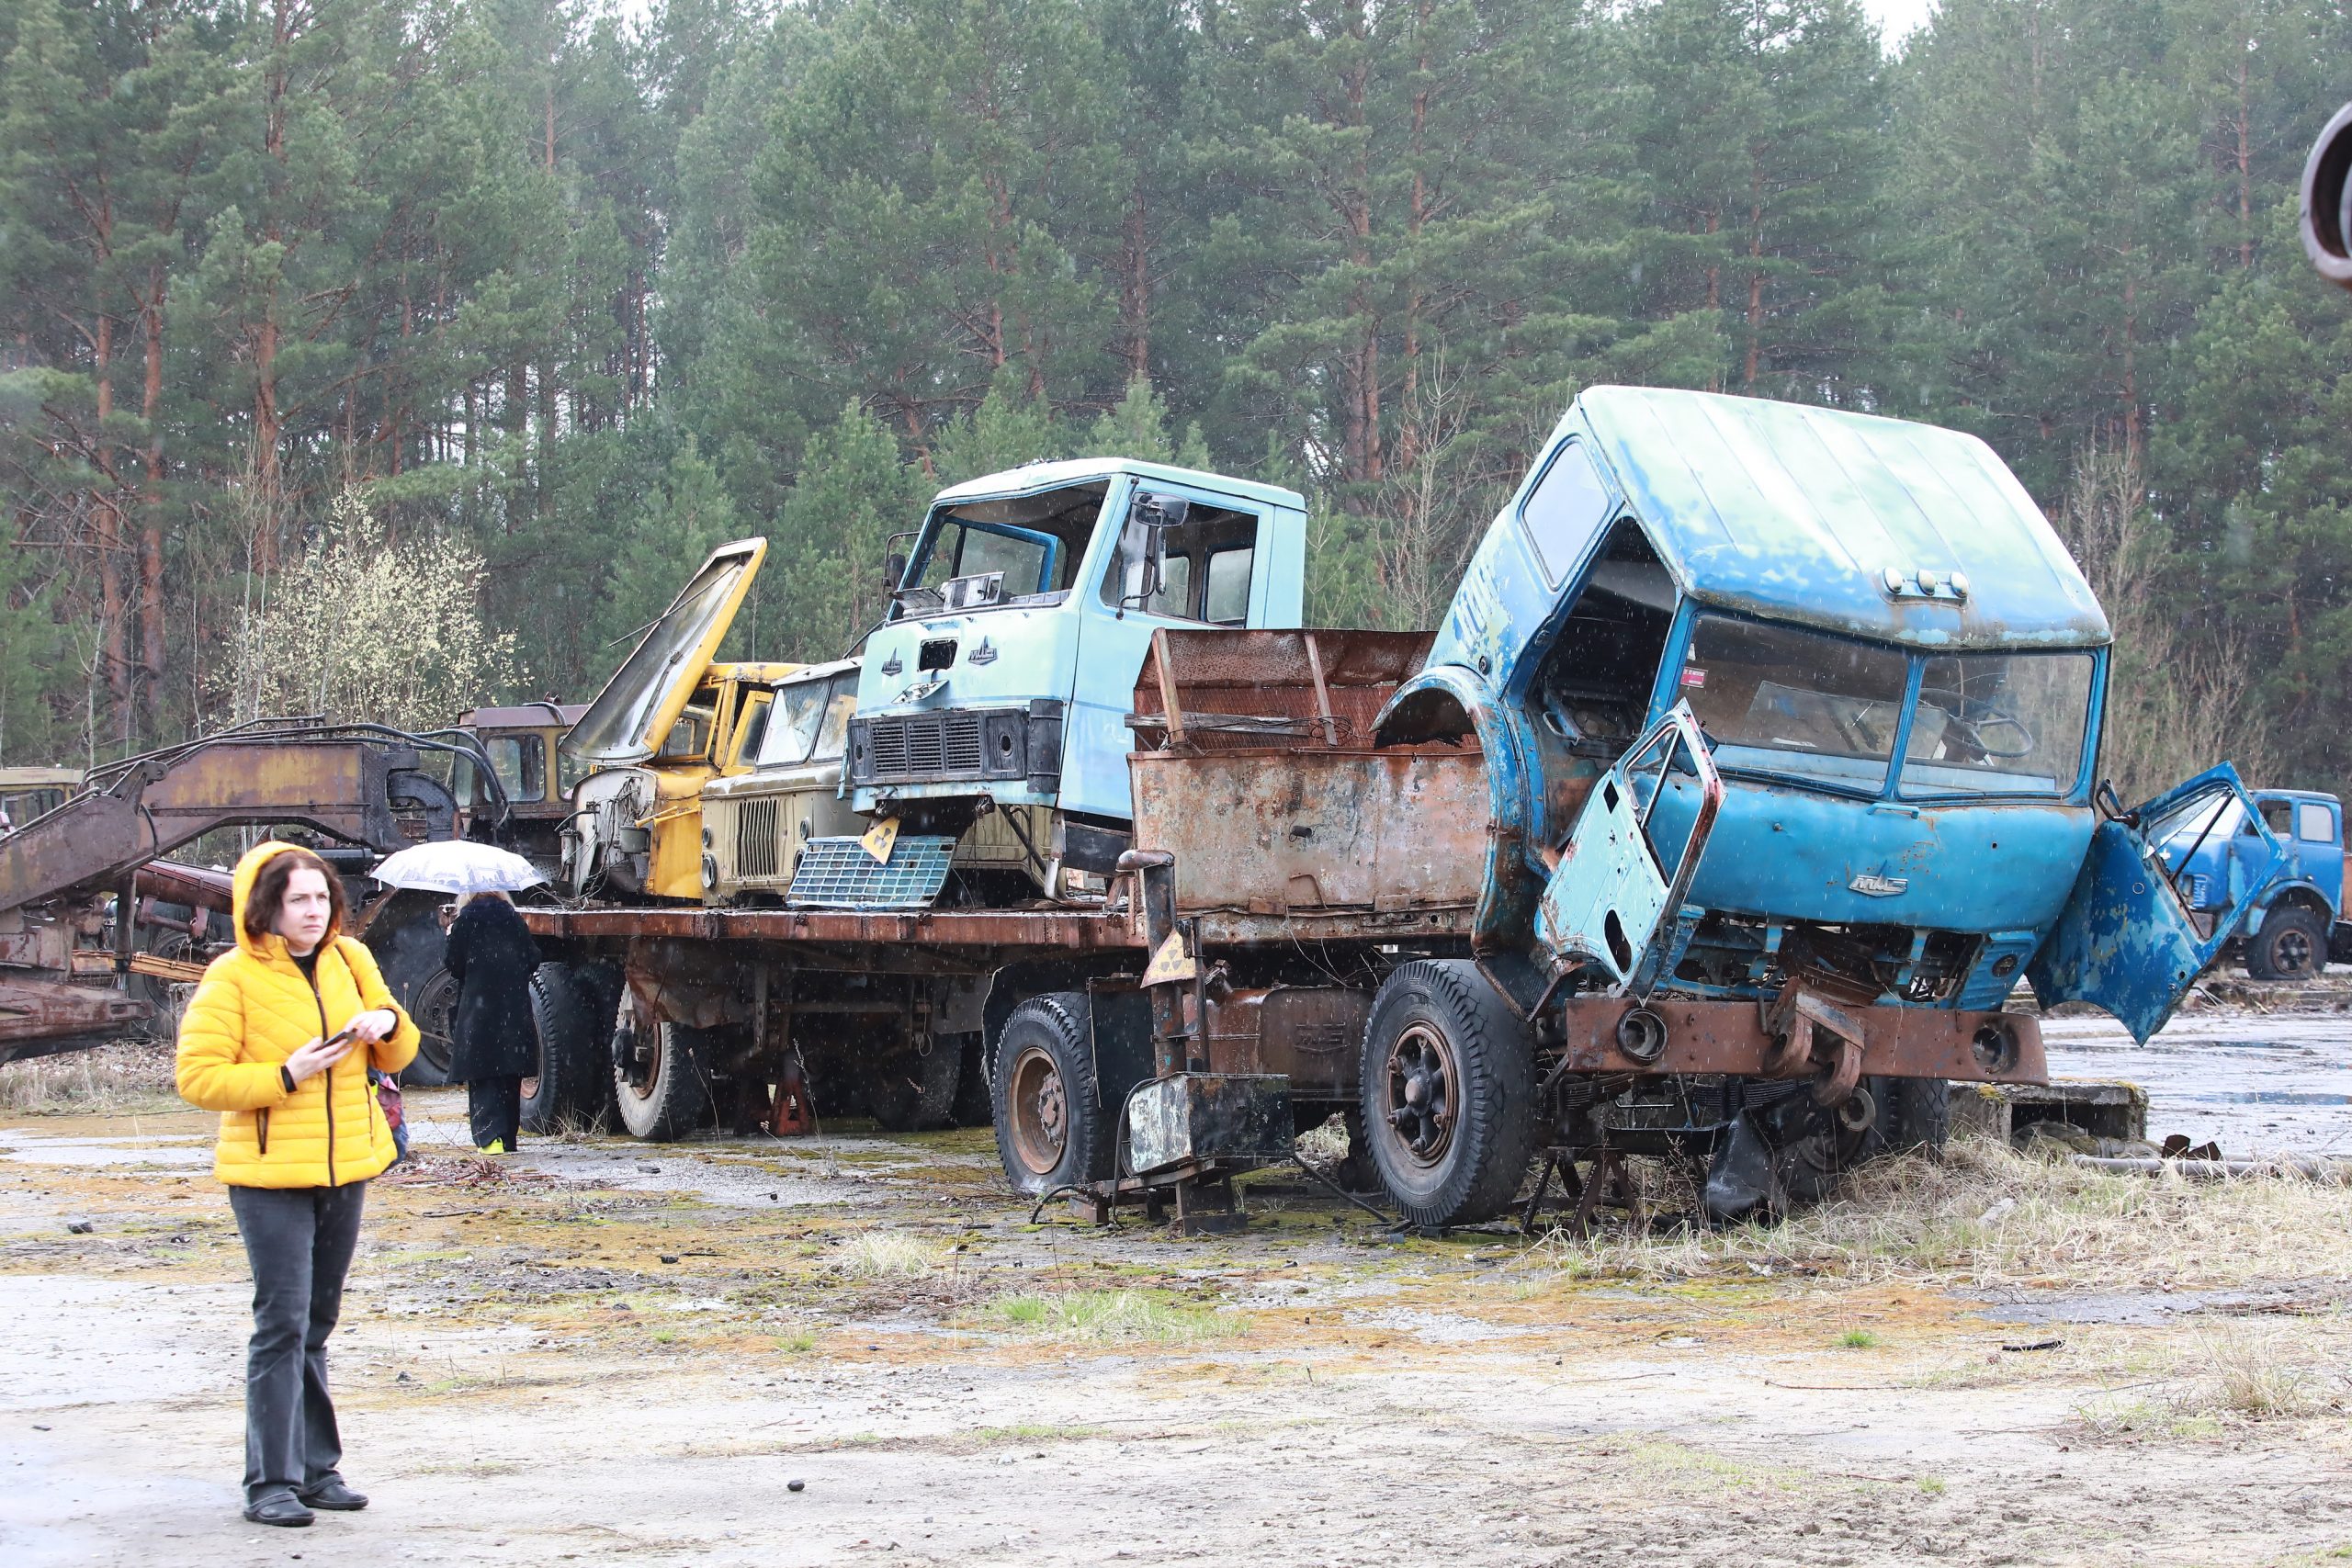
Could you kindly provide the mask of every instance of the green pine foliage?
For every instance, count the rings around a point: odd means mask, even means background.
[[[2310,136],[2335,105],[2352,20],[2317,0],[1945,0],[1928,27],[1893,46],[1846,0],[847,0],[775,8],[737,0],[369,0],[277,13],[186,0],[0,0],[0,762],[86,760],[174,739],[227,719],[215,664],[356,490],[390,540],[458,540],[481,559],[481,618],[515,639],[510,695],[586,697],[713,543],[763,535],[771,556],[728,650],[745,658],[837,658],[880,615],[884,558],[940,485],[1040,458],[1124,454],[1295,485],[1310,498],[1309,616],[1325,624],[1434,625],[1470,548],[1577,390],[1603,380],[1702,387],[1925,418],[1982,434],[2015,466],[2106,592],[2120,637],[2115,768],[2139,784],[2231,755],[2270,780],[2345,788],[2352,728],[2352,306],[2307,274],[2292,232],[2294,185]]]

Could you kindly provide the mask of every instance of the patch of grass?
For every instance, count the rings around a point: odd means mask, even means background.
[[[945,1264],[952,1249],[936,1239],[903,1232],[882,1230],[862,1232],[847,1240],[840,1250],[840,1261],[845,1271],[858,1278],[909,1278],[922,1275]]]
[[[1846,1330],[1838,1339],[1838,1347],[1849,1349],[1869,1349],[1878,1348],[1883,1342],[1873,1331],[1858,1327]]]
[[[1077,1291],[1046,1295],[1022,1294],[998,1298],[988,1310],[1003,1325],[1080,1340],[1176,1343],[1237,1337],[1248,1332],[1248,1319],[1179,1303],[1164,1292],[1125,1289],[1108,1291]]]
[[[2240,1330],[2208,1336],[2200,1342],[2199,1358],[2207,1371],[2177,1402],[2187,1410],[2258,1420],[2305,1416],[2318,1414],[2328,1405],[2318,1371],[2296,1356],[2296,1344],[2286,1333]]]
[[[977,1427],[960,1435],[962,1441],[977,1447],[1012,1443],[1074,1441],[1102,1436],[1108,1428],[1085,1424],[1057,1425],[1018,1423],[1011,1425]]]
[[[813,1334],[803,1331],[773,1337],[774,1348],[784,1353],[796,1355],[808,1353],[815,1348],[817,1341]]]
[[[2254,1177],[2211,1184],[2107,1172],[2023,1156],[2000,1146],[1962,1141],[1937,1157],[1922,1154],[1876,1160],[1850,1173],[1836,1198],[1781,1223],[1645,1239],[1616,1232],[1585,1239],[1556,1231],[1523,1250],[1514,1266],[1558,1277],[1667,1280],[1789,1273],[1941,1286],[2132,1289],[2229,1287],[2268,1280],[2352,1275],[2352,1188],[2292,1178]]]
[[[182,1106],[176,1092],[174,1047],[166,1042],[137,1041],[0,1065],[0,1111],[31,1114],[71,1114],[171,1109]]]
[[[1916,1484],[1920,1493],[1928,1496],[1942,1496],[1949,1491],[1948,1484],[1940,1476],[1922,1476],[1916,1479]]]

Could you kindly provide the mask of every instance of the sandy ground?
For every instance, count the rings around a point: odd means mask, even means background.
[[[1753,1263],[1731,1275],[1561,1267],[1565,1252],[1495,1233],[1412,1239],[1296,1185],[1261,1187],[1250,1235],[1188,1240],[1137,1224],[1100,1232],[1009,1200],[982,1133],[889,1138],[854,1130],[809,1140],[539,1143],[498,1166],[462,1157],[455,1092],[413,1095],[426,1156],[418,1169],[378,1183],[334,1361],[351,1477],[375,1506],[295,1532],[238,1519],[244,1264],[196,1112],[0,1119],[0,1563],[538,1562],[1337,1563],[2301,1563],[2352,1557],[2352,1443],[2340,1371],[2352,1360],[2352,1269],[2289,1268],[2192,1290],[2212,1262],[2182,1261],[2181,1286],[2099,1291],[2010,1279],[1990,1288],[1883,1269],[1864,1280]],[[2188,1395],[2227,1348],[2253,1343],[2319,1371],[2283,1416]]]

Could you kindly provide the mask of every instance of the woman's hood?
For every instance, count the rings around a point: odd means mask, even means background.
[[[277,855],[303,848],[297,844],[272,840],[257,845],[242,858],[232,873],[231,921],[240,948],[253,957],[265,960],[287,955],[283,939],[272,932],[257,939],[247,932],[244,918],[251,894],[262,868]],[[321,946],[331,944],[340,934],[339,921],[331,921]]]

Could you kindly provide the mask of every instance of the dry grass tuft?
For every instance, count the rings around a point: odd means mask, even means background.
[[[1556,1232],[1527,1248],[1517,1265],[1568,1278],[1679,1279],[1791,1271],[1849,1279],[1971,1287],[2211,1288],[2292,1279],[2352,1277],[2352,1189],[2286,1178],[2258,1177],[2211,1184],[2104,1172],[2021,1156],[1996,1145],[1955,1143],[1941,1158],[1915,1155],[1877,1161],[1851,1174],[1838,1197],[1781,1224],[1648,1239],[1614,1233],[1585,1240]]]
[[[2309,1342],[2281,1330],[2260,1331],[2241,1327],[2204,1337],[2199,1353],[2207,1369],[2192,1389],[2180,1396],[2180,1402],[2199,1413],[2215,1413],[2254,1419],[2291,1418],[2318,1414],[2328,1406],[2327,1383],[2341,1385],[2341,1378],[2326,1378],[2307,1360]]]
[[[0,1065],[0,1111],[34,1114],[79,1114],[166,1109],[179,1105],[174,1071],[175,1051],[169,1043],[136,1041]]]
[[[950,1248],[940,1241],[902,1231],[865,1231],[848,1239],[841,1249],[840,1261],[844,1270],[854,1277],[874,1279],[918,1277],[943,1266],[950,1258]]]

